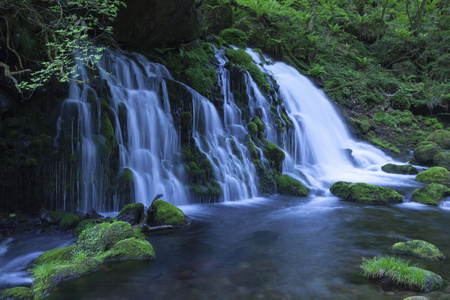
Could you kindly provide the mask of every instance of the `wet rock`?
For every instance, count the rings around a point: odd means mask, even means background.
[[[141,203],[131,203],[133,204],[128,204],[123,207],[120,213],[117,217],[117,220],[127,222],[131,224],[131,225],[135,225],[138,224],[142,217],[144,213],[144,205]]]
[[[95,209],[91,209],[89,213],[87,214],[88,218],[100,219],[104,219],[106,217],[98,213]]]
[[[433,161],[433,157],[441,151],[441,147],[439,147],[436,143],[432,142],[428,142],[427,144],[419,146],[413,151],[414,157],[419,163],[427,164],[429,164]]]
[[[301,182],[296,179],[293,178],[288,175],[282,175],[278,177],[277,183],[278,193],[285,195],[300,196],[298,197],[307,196],[309,192],[309,191]]]
[[[184,214],[180,209],[173,205],[163,200],[156,200],[151,207],[147,210],[148,218],[148,225],[171,225],[177,227],[183,226],[187,224],[187,219]]]
[[[439,206],[441,201],[447,196],[450,196],[450,189],[444,185],[432,183],[421,188],[414,190],[413,195],[413,201],[424,204],[428,205]]]
[[[62,214],[60,211],[54,211],[44,210],[40,212],[39,217],[39,218],[44,226],[58,225],[61,220],[63,215]]]
[[[422,240],[411,240],[413,241],[401,242],[397,243],[392,246],[392,252],[399,254],[409,255],[417,257],[425,260],[432,261],[437,261],[445,259],[445,257],[442,253],[437,247],[432,244]]]
[[[442,167],[433,167],[423,172],[418,174],[415,179],[417,181],[425,183],[449,183],[450,181],[450,171]]]
[[[330,192],[337,197],[344,199],[347,197],[348,193],[349,185],[353,183],[350,182],[338,181],[339,182],[335,182],[330,188]]]
[[[450,152],[440,152],[433,157],[433,165],[446,168],[448,170],[450,170]]]
[[[380,168],[385,172],[389,173],[400,174],[415,175],[419,173],[419,171],[414,167],[410,165],[398,165],[388,163]]]
[[[333,184],[330,190],[334,195],[339,197],[345,200],[359,203],[370,204],[384,204],[401,203],[403,200],[402,196],[399,193],[392,189],[365,183],[350,183],[341,181]]]

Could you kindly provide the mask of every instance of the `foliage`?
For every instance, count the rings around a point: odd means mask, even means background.
[[[19,71],[11,72],[7,62],[1,64],[4,68],[4,74],[12,79],[19,91],[23,89],[33,89],[43,86],[54,76],[62,82],[73,80],[83,82],[88,80],[75,73],[79,65],[94,68],[100,59],[102,48],[94,44],[100,42],[113,42],[112,28],[109,24],[114,20],[121,6],[125,6],[124,2],[117,0],[70,0],[66,1],[48,0],[46,4],[28,0],[15,1],[11,0],[3,0],[0,5],[0,14],[6,24],[6,31],[1,31],[7,38],[7,49],[19,59]],[[27,45],[31,39],[33,42],[35,37],[17,35],[22,38],[14,44],[9,44],[15,29],[11,28],[14,16],[18,17],[38,33],[37,39],[45,40],[45,47],[37,48],[44,53],[39,56],[38,67],[33,71],[29,69],[24,69],[22,62],[24,55],[15,50]],[[24,76],[27,72],[30,76]]]

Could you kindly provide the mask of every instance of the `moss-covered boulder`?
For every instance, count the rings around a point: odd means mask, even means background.
[[[379,256],[371,259],[364,258],[361,267],[364,275],[372,279],[380,280],[381,282],[392,283],[405,289],[408,290],[424,292],[430,292],[441,288],[446,282],[438,275],[430,271],[411,266],[409,262],[392,257],[387,256],[385,257]]]
[[[431,141],[434,142],[442,148],[445,149],[450,149],[450,131],[448,130],[435,130],[427,139],[427,141]]]
[[[415,179],[417,181],[425,183],[449,183],[450,181],[450,171],[442,167],[432,167],[418,174]]]
[[[184,226],[187,222],[186,218],[183,212],[178,208],[174,205],[167,202],[163,200],[157,200],[153,202],[153,204],[148,210],[148,221],[149,225],[171,225],[177,227]]]
[[[285,154],[276,144],[266,141],[268,140],[263,140],[264,148],[263,147],[263,152],[265,156],[268,160],[270,164],[270,167],[274,168],[276,171],[281,173],[283,168],[283,163],[285,159]]]
[[[419,171],[414,167],[410,165],[398,165],[389,163],[381,167],[382,170],[387,173],[400,174],[411,175],[415,175],[419,173]]]
[[[353,183],[349,182],[340,181],[336,182],[330,187],[330,192],[337,197],[339,197],[343,199],[346,199],[348,194],[349,186]]]
[[[403,200],[401,195],[393,189],[387,188],[365,183],[352,183],[344,182],[340,181],[333,184],[330,190],[333,194],[345,200],[359,203],[370,204],[388,204],[401,203]]]
[[[124,206],[121,211],[119,215],[117,216],[117,220],[127,222],[131,224],[131,225],[135,225],[138,224],[142,217],[144,213],[144,205],[141,203],[132,203]]]
[[[445,197],[450,196],[450,188],[444,185],[432,183],[420,188],[414,190],[413,195],[413,201],[424,204],[428,205],[439,206],[440,203]]]
[[[440,152],[433,157],[433,165],[446,168],[448,170],[450,170],[450,152]]]
[[[278,177],[277,184],[278,193],[285,195],[300,196],[298,197],[307,196],[309,192],[309,191],[301,182],[296,179],[293,178],[288,175],[282,175]]]
[[[35,262],[35,266],[30,270],[34,278],[31,289],[38,300],[54,286],[63,281],[73,278],[86,275],[99,270],[104,262],[131,259],[150,259],[154,257],[154,252],[152,246],[144,239],[144,235],[138,230],[133,229],[129,223],[119,221],[111,223],[102,223],[94,226],[83,231],[78,238],[76,243],[72,245],[48,251],[39,256]]]
[[[73,232],[74,236],[77,238],[85,229],[93,227],[95,225],[93,219],[88,219],[81,221],[76,227]]]
[[[33,293],[30,288],[24,287],[15,287],[13,288],[5,289],[1,291],[0,295],[0,299],[5,299],[28,300],[32,300],[34,296],[33,297]]]
[[[59,227],[63,230],[69,230],[75,228],[80,222],[80,218],[75,214],[64,214],[59,224]]]
[[[421,240],[412,240],[414,241],[401,242],[394,244],[391,249],[394,253],[414,256],[425,260],[432,261],[437,261],[445,259],[445,257],[437,247],[425,241]]]
[[[437,144],[433,142],[428,143],[420,146],[415,149],[413,153],[416,160],[420,163],[428,164],[432,162],[433,161],[433,157],[437,154],[442,150]]]

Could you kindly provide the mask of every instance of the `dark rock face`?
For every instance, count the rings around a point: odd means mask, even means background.
[[[199,10],[195,6],[195,0],[125,0],[127,7],[121,9],[113,25],[119,44],[127,47],[136,48],[147,48],[159,46],[171,46],[189,42],[200,37],[202,29],[202,16]]]

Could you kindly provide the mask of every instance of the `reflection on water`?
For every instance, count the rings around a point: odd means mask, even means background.
[[[450,211],[439,208],[403,204],[395,206],[369,206],[340,201],[334,197],[312,198],[293,198],[277,196],[267,199],[261,198],[252,203],[246,202],[227,204],[188,206],[185,211],[193,220],[192,227],[172,234],[159,234],[148,237],[157,254],[156,260],[149,262],[128,262],[109,264],[103,271],[65,283],[52,292],[49,299],[65,299],[69,295],[78,299],[391,299],[402,299],[413,293],[386,290],[370,282],[360,274],[359,267],[362,257],[389,254],[389,246],[405,237],[426,240],[438,246],[446,256],[450,258],[450,241],[447,236],[450,225]],[[450,279],[449,261],[427,262],[413,258],[409,258],[413,263],[437,273],[446,279]],[[430,299],[438,299],[450,293],[448,288],[441,291],[425,295]]]

